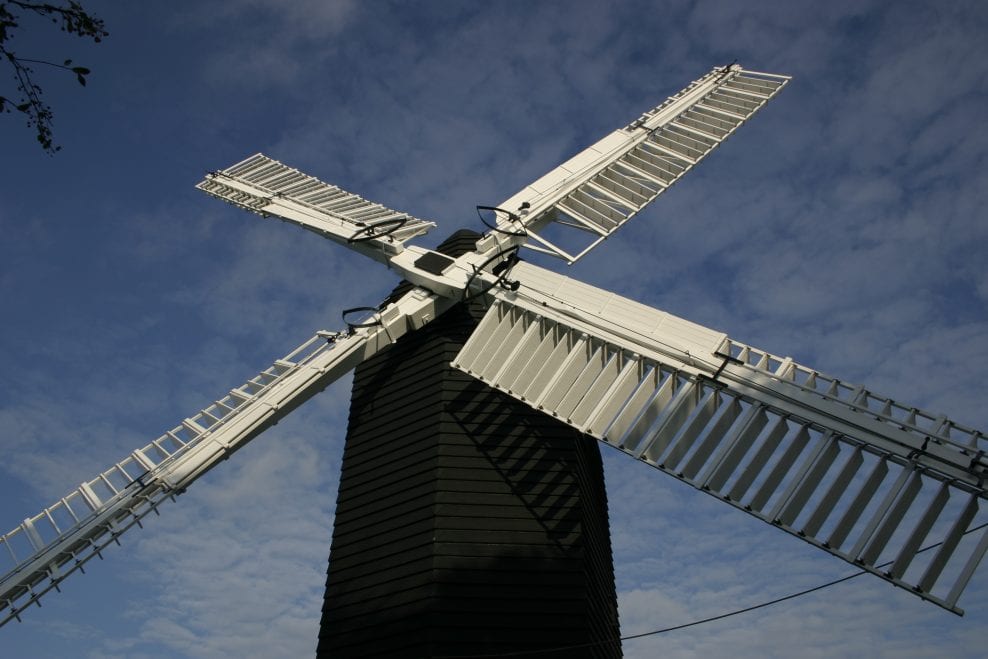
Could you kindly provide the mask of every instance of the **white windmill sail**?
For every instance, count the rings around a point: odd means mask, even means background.
[[[436,224],[393,210],[324,182],[261,154],[256,154],[225,169],[208,174],[196,187],[213,196],[263,216],[272,216],[298,225],[383,262],[401,251],[404,241],[425,233]]]
[[[180,494],[203,474],[300,405],[363,361],[410,331],[416,330],[440,314],[449,303],[420,289],[414,289],[366,321],[352,326],[347,333],[319,332],[283,358],[216,401],[79,487],[0,537],[0,626],[19,614],[105,548],[168,499]]]
[[[540,178],[498,206],[498,230],[505,233],[524,233],[528,239],[524,246],[573,263],[622,226],[705,157],[783,88],[790,80],[789,76],[748,71],[735,64],[714,69],[627,126],[613,132]],[[542,231],[565,226],[586,237],[576,252],[554,243]]]
[[[966,532],[985,521],[988,439],[981,432],[906,405],[732,340],[727,335],[523,262],[510,275],[521,284],[517,291],[494,290],[495,302],[452,364],[478,379],[720,499],[945,608],[961,614],[956,602],[988,547],[988,529],[977,538],[965,538]],[[937,551],[917,555],[924,544],[942,542]]]

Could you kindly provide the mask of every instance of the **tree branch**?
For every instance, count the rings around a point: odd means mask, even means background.
[[[46,60],[19,57],[5,45],[11,38],[14,30],[19,27],[19,18],[11,8],[49,18],[54,24],[60,24],[61,31],[86,38],[91,38],[98,44],[108,33],[102,20],[87,13],[78,1],[70,0],[61,5],[46,3],[27,2],[20,0],[0,1],[0,58],[12,66],[20,98],[15,102],[0,94],[0,112],[10,113],[13,109],[27,116],[27,126],[35,128],[37,140],[43,149],[51,155],[61,148],[53,143],[53,111],[42,99],[42,88],[31,78],[34,72],[28,64],[40,64],[74,73],[79,84],[85,86],[89,68],[72,65],[72,60],[66,59],[62,65]]]

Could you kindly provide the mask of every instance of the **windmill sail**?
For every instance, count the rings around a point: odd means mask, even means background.
[[[413,237],[424,234],[435,224],[367,200],[287,166],[262,154],[256,154],[223,170],[209,174],[196,187],[211,195],[250,211],[266,216],[274,216],[322,235],[383,262],[400,251],[404,242]]]
[[[180,493],[203,474],[368,357],[436,317],[446,308],[444,302],[420,289],[414,289],[366,322],[353,326],[348,333],[319,332],[296,349],[209,406],[128,456],[0,537],[0,625],[9,621],[104,549],[167,500]]]
[[[988,441],[981,432],[911,407],[730,339],[726,335],[522,262],[512,273],[522,284],[517,293],[497,291],[494,304],[452,365],[612,446],[947,609],[960,613],[956,602],[988,547],[988,530],[978,538],[965,537],[968,531],[983,523]],[[935,552],[918,553],[926,544],[941,543]]]
[[[527,247],[573,263],[613,233],[686,173],[771,99],[789,82],[789,76],[747,71],[736,65],[716,68],[625,127],[613,132],[542,177],[499,205],[498,228],[503,232],[524,231],[528,237]],[[569,227],[587,238],[578,251],[570,252],[543,235],[543,229]]]

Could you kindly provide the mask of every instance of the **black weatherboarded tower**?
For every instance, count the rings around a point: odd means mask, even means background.
[[[619,657],[621,652],[602,465],[596,441],[448,366],[484,313],[478,303],[461,303],[420,331],[408,335],[356,368],[318,649],[318,657],[393,655],[405,657],[460,656],[523,651],[554,656]],[[472,250],[478,235],[461,230],[438,248],[453,257]]]

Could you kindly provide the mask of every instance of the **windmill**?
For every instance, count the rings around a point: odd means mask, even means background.
[[[0,600],[4,622],[17,615],[156,508],[309,397],[364,360],[425,326],[464,299],[482,300],[490,309],[452,363],[467,375],[802,539],[952,611],[988,545],[988,535],[972,540],[965,532],[977,525],[985,466],[983,434],[734,340],[725,335],[516,260],[521,246],[573,263],[615,231],[719,144],[784,86],[788,78],[730,67],[718,68],[488,212],[495,219],[474,250],[455,258],[405,243],[429,229],[432,223],[384,208],[259,155],[208,176],[198,187],[210,194],[253,211],[303,226],[388,266],[413,285],[411,290],[342,332],[320,332],[267,369],[1,537]],[[935,551],[918,554],[922,546],[942,542]]]

